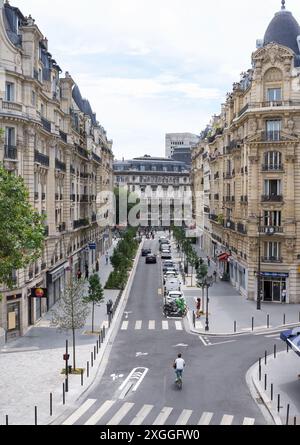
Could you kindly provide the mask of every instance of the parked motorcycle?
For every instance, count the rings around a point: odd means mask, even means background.
[[[169,317],[180,317],[184,318],[187,314],[187,309],[186,305],[184,309],[179,309],[175,301],[171,303],[166,303],[163,308],[163,313],[166,318]]]

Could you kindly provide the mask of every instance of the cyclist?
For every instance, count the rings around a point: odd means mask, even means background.
[[[179,355],[178,353],[178,357],[175,361],[173,367],[174,367],[177,378],[176,383],[183,379],[182,378],[182,377],[185,366],[185,362],[183,358],[181,352]]]

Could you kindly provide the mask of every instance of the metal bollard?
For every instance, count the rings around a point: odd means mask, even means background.
[[[254,317],[252,317],[252,331],[254,331]]]
[[[87,378],[89,378],[89,362],[87,362]]]
[[[270,326],[270,315],[267,315],[267,327],[269,330]]]
[[[91,352],[91,366],[92,368],[94,363],[93,362],[93,352]]]
[[[267,365],[267,351],[265,351],[265,365]]]
[[[193,323],[194,329],[196,326],[196,316],[194,310],[193,312]]]
[[[65,405],[65,385],[63,382],[63,405]]]
[[[287,405],[287,410],[286,423],[287,427],[289,424],[290,410],[290,404]]]
[[[237,331],[237,323],[238,322],[234,321],[234,333],[238,332]]]
[[[286,314],[284,314],[283,317],[283,324],[285,327],[286,323]]]
[[[8,420],[8,415],[6,415],[6,426],[8,426],[9,425]]]
[[[83,369],[81,369],[81,386],[83,386]]]
[[[280,413],[281,406],[280,405],[280,394],[278,394],[278,398],[277,409],[278,413]]]
[[[259,381],[261,381],[262,374],[261,371],[262,371],[261,366],[261,358],[259,358]]]
[[[265,381],[264,388],[266,392],[267,390],[267,374],[265,374]]]
[[[99,341],[97,340],[96,346],[97,350],[97,355],[99,352]]]
[[[103,339],[105,339],[106,333],[106,329],[104,325],[103,327]]]
[[[96,346],[94,346],[94,360],[96,360]]]
[[[39,425],[38,424],[37,421],[38,423],[37,414],[37,406],[35,406],[35,426]]]
[[[294,426],[297,426],[297,418],[295,415],[294,420]]]
[[[271,387],[271,400],[273,403],[274,395],[274,386],[272,382]]]
[[[274,357],[276,360],[277,354],[277,346],[275,343],[274,348]]]
[[[51,418],[53,414],[53,397],[51,392],[50,394],[50,414]]]

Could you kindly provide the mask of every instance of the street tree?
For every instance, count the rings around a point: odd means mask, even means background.
[[[52,324],[57,327],[61,331],[72,331],[73,341],[73,369],[76,370],[76,330],[82,329],[85,326],[87,318],[90,312],[90,309],[85,301],[86,283],[85,279],[73,280],[63,293],[62,296],[57,305],[51,312],[52,316]]]
[[[43,217],[34,210],[29,201],[29,192],[25,185],[23,178],[16,176],[6,170],[0,164],[0,282],[6,284],[9,288],[13,288],[13,282],[12,275],[14,270],[23,269],[38,259],[41,255],[45,237],[45,229],[43,223]]]
[[[197,270],[197,278],[196,276],[197,283],[197,287],[202,288],[202,301],[204,301],[204,297],[205,297],[204,293],[205,291],[204,282],[208,275],[208,267],[201,259],[200,264]]]
[[[89,279],[89,288],[88,295],[84,298],[84,302],[88,304],[92,303],[92,333],[94,333],[94,318],[95,306],[99,306],[103,303],[104,299],[104,291],[101,284],[100,279],[98,274],[93,274]]]

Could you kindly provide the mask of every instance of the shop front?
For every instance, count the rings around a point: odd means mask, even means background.
[[[244,266],[244,265],[235,260],[232,257],[229,259],[230,263],[230,280],[232,284],[241,294],[246,296],[247,294],[248,272],[248,271]]]
[[[21,310],[22,294],[17,294],[15,295],[11,295],[6,297],[7,307],[7,318],[6,322],[7,340],[19,337],[21,334]]]
[[[289,275],[290,274],[286,273],[262,272],[261,274],[263,301],[266,302],[281,303],[283,300],[283,295],[284,295],[283,291],[286,291],[287,295],[286,301],[288,304],[288,287]]]
[[[65,288],[66,284],[66,271],[69,267],[69,262],[65,262],[65,263],[61,265],[57,268],[52,271],[49,271],[47,275],[48,302],[48,310],[55,305],[58,300],[60,299],[61,295]]]

